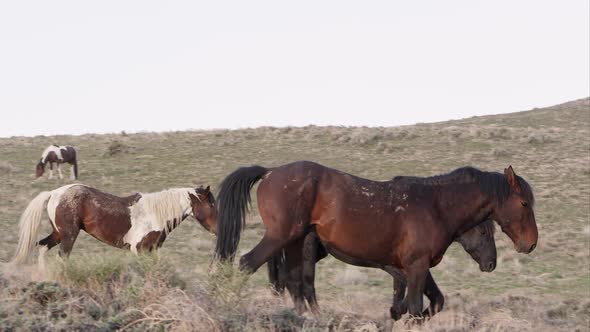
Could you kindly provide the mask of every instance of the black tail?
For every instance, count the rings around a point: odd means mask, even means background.
[[[278,254],[274,256],[267,262],[268,274],[272,289],[279,294],[283,294],[286,286],[287,270],[285,252],[283,248]]]
[[[78,178],[78,174],[77,151],[72,147],[68,147],[68,150],[72,149],[71,150],[72,155],[71,160],[71,162],[69,162],[73,165],[74,175],[75,179],[77,180]]]
[[[216,258],[222,261],[234,258],[239,243],[241,232],[245,225],[245,219],[248,208],[251,201],[250,196],[250,192],[255,183],[258,182],[269,170],[261,166],[252,166],[250,167],[241,167],[226,177],[221,183],[218,198],[218,212],[217,239],[215,253]]]
[[[77,161],[75,161],[73,167],[74,165],[74,174],[76,181],[78,178],[78,166]]]

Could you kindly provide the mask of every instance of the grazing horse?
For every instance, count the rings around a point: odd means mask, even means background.
[[[263,238],[254,248],[240,259],[240,269],[253,272],[288,245],[304,236],[312,225],[329,253],[340,260],[369,262],[374,266],[381,267],[407,281],[408,291],[406,299],[409,314],[422,318],[422,298],[429,269],[439,263],[451,242],[461,234],[488,219],[494,219],[514,243],[517,252],[531,253],[537,245],[538,231],[533,211],[534,199],[531,187],[524,179],[516,175],[511,166],[502,173],[480,171],[471,167],[463,167],[446,174],[428,178],[428,183],[407,183],[392,181],[377,182],[358,177],[308,161],[301,161],[273,168],[255,166],[239,168],[224,179],[219,192],[216,258],[222,261],[234,259],[243,229],[252,187],[260,180],[257,192],[258,210],[266,228]]]
[[[301,314],[305,309],[305,299],[314,315],[319,313],[314,284],[315,276],[315,264],[329,255],[315,232],[311,231],[301,240],[295,241],[284,249],[276,256],[267,262],[269,278],[274,290],[282,295],[286,286],[295,305],[296,311]],[[480,270],[484,272],[491,272],[495,269],[497,254],[494,236],[495,228],[492,220],[487,220],[462,234],[456,239],[474,260],[478,262]],[[422,313],[426,316],[432,316],[443,309],[444,301],[444,296],[438,287],[429,271],[426,278],[424,294],[430,299],[429,308]],[[405,311],[403,300],[405,296],[405,282],[392,273],[394,280],[394,291],[393,304],[390,309],[391,317],[397,321]],[[350,264],[363,267],[375,267],[371,262],[353,261],[346,261]]]
[[[214,197],[209,188],[175,188],[153,193],[138,193],[125,197],[119,197],[82,184],[70,184],[49,192],[41,192],[27,206],[21,217],[19,227],[19,240],[13,262],[18,264],[25,262],[34,246],[39,246],[39,259],[40,265],[46,251],[60,243],[59,253],[60,257],[68,257],[81,228],[102,242],[118,248],[128,249],[135,253],[157,249],[162,245],[167,235],[189,215],[193,215],[203,227],[212,233],[216,233],[216,210],[214,206]],[[53,231],[50,235],[37,242],[37,237],[45,203]]]
[[[50,145],[45,149],[36,167],[36,177],[39,178],[44,174],[46,164],[49,163],[50,170],[49,175],[49,179],[53,179],[53,163],[57,163],[57,167],[59,178],[63,180],[63,175],[61,169],[61,163],[69,163],[71,166],[70,180],[74,180],[78,179],[77,153],[73,147],[69,146]]]

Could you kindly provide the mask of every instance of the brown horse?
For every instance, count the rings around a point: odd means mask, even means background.
[[[44,253],[56,245],[60,244],[59,256],[68,257],[81,228],[97,239],[114,247],[128,249],[135,253],[156,249],[160,247],[168,234],[188,216],[193,215],[201,225],[212,233],[216,232],[216,210],[214,206],[214,198],[209,188],[175,188],[153,193],[139,193],[126,197],[119,197],[82,184],[70,184],[48,192],[41,192],[31,201],[21,216],[19,227],[19,241],[13,263],[24,263],[34,247],[39,245],[39,263],[43,260]],[[50,235],[37,242],[37,237],[45,203],[53,231]]]
[[[281,295],[287,287],[298,313],[302,313],[306,309],[305,300],[307,300],[310,308],[315,314],[319,313],[314,284],[315,276],[315,264],[329,255],[315,232],[311,230],[304,239],[295,241],[282,250],[281,253],[267,262],[269,278],[274,291]],[[475,261],[479,263],[480,271],[489,272],[495,270],[497,254],[494,236],[495,228],[492,220],[487,220],[462,234],[456,239]],[[426,279],[424,293],[430,301],[429,308],[422,313],[426,316],[432,316],[443,309],[444,301],[444,296],[438,287],[429,271]],[[391,317],[395,320],[399,319],[406,309],[404,303],[406,283],[394,273],[390,273],[394,280],[394,291],[393,304],[390,310]],[[346,261],[350,264],[363,267],[375,267],[371,262],[353,261]]]
[[[44,174],[46,164],[49,163],[50,168],[49,179],[53,179],[53,163],[57,163],[57,167],[59,178],[63,180],[63,175],[61,169],[61,163],[69,163],[71,166],[70,180],[74,180],[78,179],[78,175],[77,154],[75,149],[70,146],[65,146],[51,145],[45,149],[36,167],[36,177],[39,178]]]
[[[254,166],[241,168],[228,175],[222,182],[219,195],[216,256],[220,260],[232,259],[235,255],[245,220],[251,189],[255,183],[261,180],[257,193],[259,211],[267,230],[259,244],[240,259],[240,269],[254,272],[263,264],[289,244],[303,237],[312,225],[329,253],[337,258],[367,262],[383,268],[392,267],[407,281],[408,288],[407,301],[409,313],[413,316],[422,317],[422,297],[429,268],[439,263],[448,247],[456,237],[488,219],[497,221],[503,232],[509,236],[518,252],[530,253],[536,247],[538,231],[533,212],[534,198],[529,184],[522,178],[516,175],[510,166],[501,173],[481,171],[471,167],[460,168],[448,174],[431,177],[428,183],[399,183],[395,181],[378,182],[357,177],[309,161],[301,161],[273,168]]]
[[[309,232],[303,241],[295,241],[282,250],[280,254],[269,260],[267,264],[269,279],[275,291],[282,295],[286,286],[297,309],[300,313],[305,310],[305,299],[315,314],[319,313],[314,284],[316,263],[327,256],[327,252],[314,232]],[[495,269],[497,253],[495,243],[494,234],[495,230],[493,221],[488,220],[462,234],[456,239],[479,265],[481,271],[490,272]],[[443,309],[444,297],[429,272],[427,276],[424,293],[430,300],[429,308],[422,313],[425,315],[432,316]],[[405,282],[393,274],[394,282],[394,296],[393,305],[390,310],[391,317],[396,320],[400,318],[404,310],[402,301],[405,295]],[[393,180],[398,182],[411,183],[428,183],[431,179],[422,177],[404,176],[396,176]],[[365,267],[372,267],[371,262],[353,261],[346,261],[350,264]]]

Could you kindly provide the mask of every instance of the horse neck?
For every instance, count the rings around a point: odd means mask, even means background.
[[[191,204],[188,195],[190,188],[175,188],[164,192],[148,194],[144,194],[136,205],[136,208],[143,208],[154,214],[155,219],[157,220],[158,226],[166,232],[170,231],[180,224],[187,217],[191,214]]]
[[[177,221],[176,218],[173,220],[168,222],[164,231],[167,233],[169,233],[181,224],[189,215],[190,214],[184,214],[181,219]]]
[[[456,235],[458,235],[481,223],[489,217],[493,210],[494,202],[489,195],[482,192],[477,183],[469,184],[450,184],[442,186],[439,191],[438,202],[438,209],[443,217],[443,221],[447,223],[448,227],[453,230]]]

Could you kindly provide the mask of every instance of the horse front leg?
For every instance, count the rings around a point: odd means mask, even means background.
[[[423,295],[425,287],[425,282],[427,277],[429,266],[429,261],[428,257],[422,257],[410,263],[407,269],[407,279],[408,291],[406,300],[408,305],[408,311],[411,317],[415,318],[418,324],[422,323],[423,319],[422,310],[423,312]]]
[[[406,282],[400,278],[393,276],[393,301],[392,306],[390,309],[390,315],[393,320],[399,320],[403,314],[407,313],[407,304],[404,300],[406,291]]]
[[[61,164],[59,161],[57,164],[57,167],[59,179],[63,179],[63,176],[61,168]]]
[[[445,302],[444,296],[433,279],[432,274],[428,271],[425,282],[425,290],[424,294],[427,296],[430,302],[429,307],[422,313],[426,317],[431,317],[442,310],[444,305],[444,300]]]
[[[49,165],[50,170],[49,171],[49,175],[48,179],[53,179],[53,162],[50,162]]]

